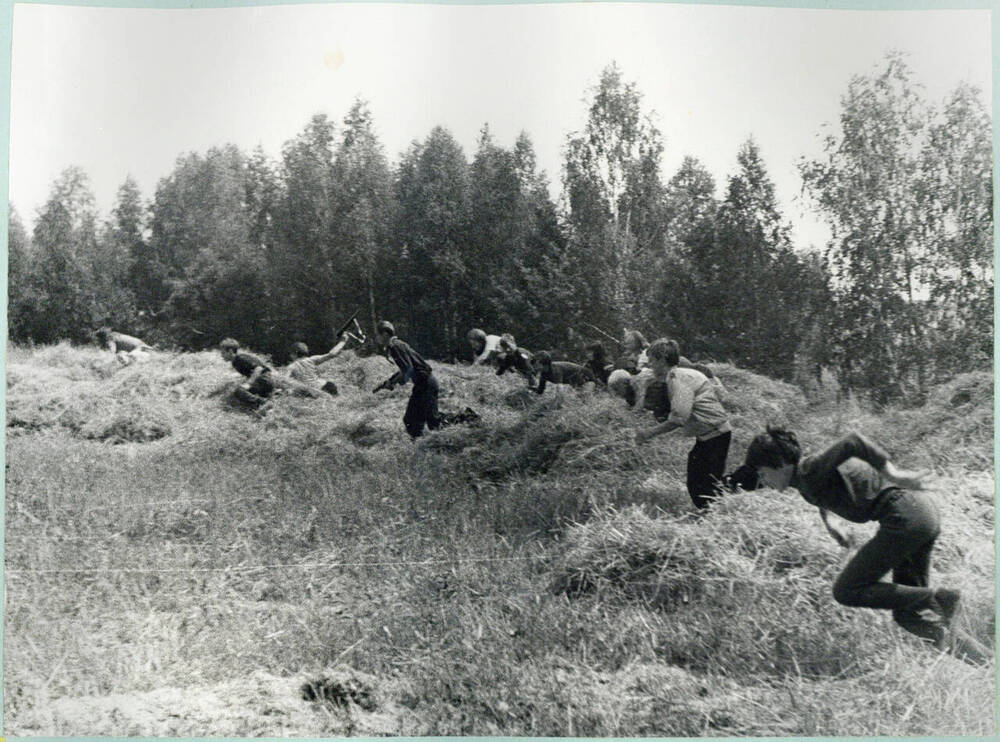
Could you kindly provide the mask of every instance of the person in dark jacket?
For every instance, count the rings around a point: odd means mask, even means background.
[[[390,322],[383,320],[377,324],[376,331],[377,342],[388,358],[398,367],[398,371],[374,390],[375,392],[385,389],[392,390],[395,386],[411,381],[413,385],[412,390],[403,419],[404,427],[411,438],[415,439],[423,435],[425,425],[431,430],[437,430],[442,422],[438,407],[439,386],[430,366],[414,349],[396,336],[394,327]]]
[[[897,469],[881,447],[856,432],[845,437],[817,455],[803,456],[794,432],[771,426],[752,440],[747,452],[746,463],[758,471],[762,485],[781,491],[788,487],[796,488],[806,501],[816,507],[830,536],[844,548],[852,546],[847,536],[827,519],[831,512],[852,523],[879,522],[875,536],[861,547],[834,581],[833,596],[842,605],[891,610],[894,619],[904,630],[975,665],[988,661],[988,653],[977,641],[952,627],[959,606],[960,591],[948,588],[930,588],[929,583],[932,550],[940,531],[940,518],[933,501],[919,490],[924,473]],[[892,583],[880,581],[884,575],[892,571]]]
[[[552,361],[551,356],[548,352],[544,351],[534,354],[533,367],[538,377],[538,384],[535,390],[538,394],[543,394],[547,383],[558,384],[568,384],[578,388],[589,382],[596,382],[594,375],[588,368],[571,362]]]
[[[460,423],[475,423],[481,418],[469,407],[458,413],[441,413],[438,408],[439,386],[430,366],[419,354],[406,343],[395,336],[394,325],[384,320],[377,324],[376,338],[386,355],[399,369],[394,375],[375,388],[374,393],[384,389],[392,390],[396,385],[412,381],[413,387],[403,419],[405,429],[413,440],[423,435],[425,426],[431,430],[436,430],[445,425]]]
[[[275,386],[272,367],[264,360],[253,354],[240,349],[239,342],[231,338],[227,338],[220,342],[219,346],[222,357],[232,365],[234,369],[248,379],[233,392],[237,399],[256,408],[262,408],[275,391]]]
[[[535,371],[532,364],[533,354],[526,349],[518,346],[513,336],[509,333],[504,333],[500,338],[499,346],[500,354],[497,364],[497,376],[502,375],[509,370],[514,370],[521,374],[526,381],[529,388],[533,388],[535,384]]]
[[[602,386],[606,386],[610,374],[615,366],[608,361],[603,343],[599,341],[591,342],[586,348],[587,354],[587,361],[582,365],[591,370],[597,380]]]

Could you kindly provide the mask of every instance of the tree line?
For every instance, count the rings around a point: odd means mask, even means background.
[[[978,90],[962,84],[938,107],[923,98],[901,54],[889,54],[876,71],[854,77],[841,100],[840,123],[825,136],[822,157],[799,161],[804,193],[831,227],[832,239],[819,251],[794,246],[760,150],[751,138],[738,147],[736,168],[720,191],[703,164],[690,155],[668,179],[660,170],[665,144],[638,91],[612,63],[589,92],[586,124],[566,137],[559,200],[554,200],[526,132],[504,148],[484,125],[470,161],[449,131],[440,125],[389,163],[365,101],[356,101],[341,123],[316,114],[273,161],[260,148],[248,153],[230,145],[181,156],[147,203],[131,177],[120,188],[110,216],[100,220],[85,172],[71,166],[56,180],[30,234],[10,207],[8,333],[15,342],[87,341],[94,328],[107,324],[164,346],[201,350],[228,336],[282,360],[293,340],[325,349],[335,326],[358,308],[369,325],[388,317],[411,343],[432,358],[450,359],[467,354],[463,335],[469,327],[511,332],[524,347],[578,353],[599,327],[618,336],[625,327],[676,338],[689,356],[726,361],[788,380],[831,368],[843,385],[881,400],[921,394],[929,385],[956,372],[992,363],[993,289],[991,121]]]

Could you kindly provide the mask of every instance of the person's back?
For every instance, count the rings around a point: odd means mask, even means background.
[[[110,335],[116,346],[117,350],[127,352],[152,350],[152,347],[140,339],[123,333],[114,332]]]
[[[287,370],[289,376],[295,380],[305,384],[313,385],[318,384],[320,377],[317,365],[311,358],[305,357],[296,359],[288,365]]]
[[[552,373],[551,382],[557,384],[569,384],[573,386],[582,386],[587,383],[595,381],[596,377],[592,371],[584,366],[575,363],[564,361],[555,361],[551,363]]]
[[[667,384],[671,406],[677,406],[677,399],[690,400],[689,408],[684,404],[679,405],[686,416],[681,422],[684,433],[694,437],[700,437],[718,430],[729,430],[728,416],[720,400],[717,385],[714,381],[695,369],[676,366],[668,373]]]
[[[242,375],[249,378],[257,368],[262,368],[264,373],[269,373],[273,370],[268,363],[258,356],[245,350],[237,350],[230,360],[233,368]]]
[[[543,351],[534,356],[534,367],[538,377],[538,385],[534,390],[539,394],[543,394],[547,383],[560,384],[568,384],[579,388],[589,382],[595,382],[596,380],[592,372],[588,369],[578,364],[562,361],[552,361],[551,356],[548,352]]]
[[[400,370],[401,376],[397,383],[404,383],[408,380],[412,380],[416,385],[426,383],[433,373],[429,364],[408,344],[395,336],[391,336],[386,345],[386,356],[395,363]]]

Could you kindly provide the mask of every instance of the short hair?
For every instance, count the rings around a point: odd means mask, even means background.
[[[298,356],[307,356],[309,352],[308,346],[303,342],[297,342],[293,344],[291,349],[292,353]]]
[[[387,334],[391,336],[395,336],[395,331],[394,327],[392,323],[386,320],[382,320],[377,323],[376,328],[376,333],[382,333]]]
[[[765,432],[758,434],[752,441],[747,451],[745,464],[755,469],[762,467],[778,469],[787,464],[797,464],[801,457],[801,448],[793,432],[774,426],[768,426]]]
[[[550,353],[546,351],[541,351],[533,355],[533,363],[544,366],[552,364],[552,358]]]
[[[219,343],[219,348],[222,350],[230,350],[237,351],[240,346],[239,342],[232,338],[226,338]]]
[[[608,389],[614,394],[623,398],[627,397],[628,390],[631,386],[631,381],[632,375],[627,371],[623,369],[615,369],[609,376],[607,382]]]
[[[471,340],[474,339],[480,341],[485,342],[487,337],[486,332],[479,328],[473,328],[468,331],[467,335],[467,339]]]
[[[586,346],[586,350],[593,353],[594,360],[603,361],[606,357],[606,351],[602,341],[595,341],[590,343]]]
[[[107,326],[103,326],[95,331],[95,334],[98,339],[105,341],[111,337],[112,332],[111,328]]]
[[[510,333],[503,333],[500,337],[500,344],[509,350],[517,350],[517,345],[514,336]]]
[[[649,343],[641,332],[633,330],[625,330],[622,346],[629,351],[637,351],[645,349],[649,347]]]
[[[675,341],[664,338],[660,338],[650,345],[646,351],[649,358],[655,358],[666,361],[669,366],[678,366],[680,355],[679,345]]]

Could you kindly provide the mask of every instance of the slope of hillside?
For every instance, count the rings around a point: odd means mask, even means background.
[[[795,494],[766,491],[729,496],[705,516],[695,518],[683,482],[689,441],[668,435],[637,448],[632,432],[649,421],[601,392],[526,393],[520,380],[478,369],[437,364],[444,409],[475,408],[482,423],[446,429],[411,444],[400,424],[409,389],[370,393],[393,369],[385,359],[347,357],[329,365],[342,393],[334,399],[282,398],[262,420],[227,402],[238,377],[217,354],[156,354],[150,363],[119,369],[105,353],[63,346],[7,350],[5,720],[7,735],[333,736],[359,734],[643,736],[900,735],[994,734],[995,673],[920,647],[882,612],[845,609],[832,601],[829,584],[847,555],[827,537],[815,512]],[[795,387],[718,364],[735,430],[729,466],[737,464],[749,439],[769,421],[790,424],[808,446],[820,446],[855,428],[883,442],[901,466],[934,466],[926,487],[944,515],[933,580],[964,589],[964,627],[991,645],[995,627],[992,376],[970,373],[935,391],[925,408],[874,413],[853,401],[809,400]],[[861,537],[872,527],[850,526]]]

